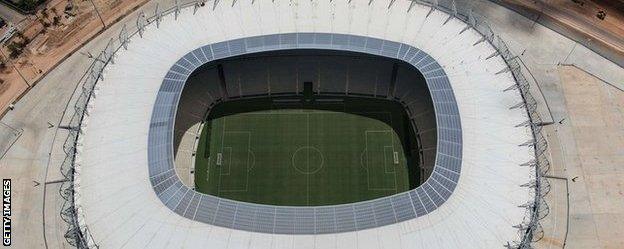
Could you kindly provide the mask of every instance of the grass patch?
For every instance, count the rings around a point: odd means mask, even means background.
[[[279,102],[272,98],[230,102],[216,106],[212,111],[201,134],[196,161],[195,183],[198,191],[239,201],[277,205],[310,206],[348,203],[372,199],[405,191],[416,186],[417,172],[414,163],[417,159],[412,156],[409,139],[410,129],[402,108],[394,102],[350,99],[322,101],[293,101]]]

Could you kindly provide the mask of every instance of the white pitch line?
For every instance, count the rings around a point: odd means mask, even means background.
[[[223,117],[222,128],[222,134],[221,149],[221,153],[223,153],[224,149],[225,132],[226,128],[226,121],[227,117]],[[221,173],[221,168],[219,168],[219,174],[217,186],[217,193],[221,192],[220,191],[220,187],[221,179],[220,175]]]
[[[248,138],[248,145],[245,151],[247,152],[247,163],[245,169],[245,174],[246,180],[245,189],[227,189],[223,190],[219,189],[219,193],[224,192],[246,192],[248,191],[249,181],[249,166],[250,148],[251,132],[247,131],[227,131],[224,133],[235,134],[246,134]],[[232,157],[233,151],[232,147],[223,147],[223,149],[229,149],[230,153],[229,152],[228,167],[228,173],[226,174],[220,174],[220,177],[224,175],[228,177],[231,173],[232,163]],[[223,170],[223,167],[220,169]]]
[[[309,147],[309,113],[307,113],[306,118],[306,146]],[[306,189],[307,187],[307,204],[309,207],[310,201],[310,182],[309,175],[311,174],[306,174],[306,178],[307,184]],[[307,171],[305,172],[309,172],[309,150],[310,149],[306,150],[307,158],[306,156],[307,166]]]
[[[365,133],[365,145],[367,157],[366,164],[367,164],[366,169],[367,167],[367,187],[369,191],[372,190],[376,190],[387,191],[394,190],[395,194],[398,190],[398,189],[396,177],[396,171],[392,172],[394,176],[394,187],[392,188],[371,188],[370,185],[370,175],[369,164],[368,153],[369,153],[367,145],[368,145],[368,133],[389,133],[392,138],[392,142],[393,140],[393,136],[392,130],[366,130]],[[390,146],[384,146],[384,170],[383,174],[390,174],[386,172],[385,147],[392,147]]]

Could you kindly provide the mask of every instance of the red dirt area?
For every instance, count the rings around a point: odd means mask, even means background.
[[[11,104],[15,102],[53,68],[101,32],[104,28],[103,21],[107,28],[149,0],[95,0],[91,1],[71,0],[52,0],[47,2],[45,7],[36,12],[36,14],[28,16],[26,21],[21,22],[17,28],[19,32],[6,42],[1,48],[0,59],[2,63],[0,69],[0,118],[8,111]],[[24,45],[21,53],[15,57],[10,56],[16,45],[12,43]]]

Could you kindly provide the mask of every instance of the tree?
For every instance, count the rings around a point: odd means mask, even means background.
[[[0,56],[0,72],[4,72],[7,68],[7,58],[4,56]],[[1,79],[0,80],[0,84],[5,82]],[[4,54],[3,52],[2,54]]]
[[[23,51],[23,49],[25,44],[18,42],[12,41],[7,47],[7,48],[9,51],[9,57],[13,59],[17,58]]]
[[[57,10],[55,7],[51,7],[50,10],[54,16],[55,17],[59,16],[58,15]]]
[[[59,25],[60,19],[60,17],[58,16],[54,16],[53,19],[53,25],[55,26]]]
[[[49,15],[47,8],[43,8],[41,11],[41,14],[44,19],[46,19],[50,16]]]
[[[18,7],[19,5],[22,9],[29,10],[33,10],[37,5],[41,1],[37,0],[21,0],[18,3]]]

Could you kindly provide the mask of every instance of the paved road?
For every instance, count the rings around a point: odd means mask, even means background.
[[[4,3],[0,2],[0,17],[8,22],[17,23],[18,23],[26,17],[26,16],[21,14],[13,9],[5,5]]]
[[[549,1],[545,0],[538,1],[530,0],[489,0],[511,9],[561,34],[586,46],[592,50],[622,67],[624,67],[624,40],[622,37],[624,17],[624,13],[619,9],[622,5],[621,0],[611,0],[610,3],[604,3],[600,1],[585,1],[586,4],[581,8],[570,1],[554,0]],[[601,21],[594,16],[599,10],[605,10],[608,14],[607,19]]]

